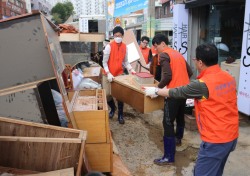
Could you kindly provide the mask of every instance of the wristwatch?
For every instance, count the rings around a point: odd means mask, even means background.
[[[158,95],[159,88],[156,88],[155,90],[155,94]]]

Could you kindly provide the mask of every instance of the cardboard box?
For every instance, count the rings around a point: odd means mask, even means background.
[[[146,97],[145,94],[139,86],[133,83],[134,75],[122,75],[124,76],[119,76],[115,78],[113,82],[111,84],[111,95],[117,99],[118,100],[128,104],[129,105],[134,108],[138,111],[142,113],[146,113],[165,108],[164,107],[164,97],[159,96],[155,98],[151,99],[150,97]],[[156,82],[154,86],[158,85],[157,84]]]
[[[198,129],[196,121],[196,118],[195,117],[191,115],[186,114],[184,115],[185,121],[185,128],[191,131],[197,131]]]
[[[238,91],[239,80],[240,70],[240,59],[237,59],[235,62],[228,64],[224,61],[225,62],[221,62],[221,69],[226,71],[235,78],[236,83],[236,87]]]

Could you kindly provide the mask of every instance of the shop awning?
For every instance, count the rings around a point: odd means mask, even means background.
[[[188,8],[193,8],[206,5],[216,3],[222,2],[226,2],[228,0],[186,0],[185,5],[186,10]]]

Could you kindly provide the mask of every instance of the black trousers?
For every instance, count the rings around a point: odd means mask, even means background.
[[[155,78],[159,83],[161,79],[161,67],[162,66],[158,65],[157,64],[156,68]]]
[[[185,123],[184,116],[184,112],[186,104],[186,99],[178,99],[166,98],[164,102],[164,111],[163,122],[164,132],[164,136],[169,137],[174,137],[175,135],[174,124],[175,119],[177,127],[183,127],[184,129]]]

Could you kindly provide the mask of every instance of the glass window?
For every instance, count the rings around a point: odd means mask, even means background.
[[[201,12],[203,17],[201,20],[200,39],[201,43],[208,42],[213,43],[217,46],[219,53],[219,64],[227,59],[228,56],[234,57],[236,59],[240,59],[241,55],[242,36],[244,21],[244,10],[245,8],[244,3],[235,3],[221,4],[212,4],[207,6],[205,11]]]
[[[162,8],[164,8],[164,15],[167,15],[168,13],[168,6],[166,5]]]

